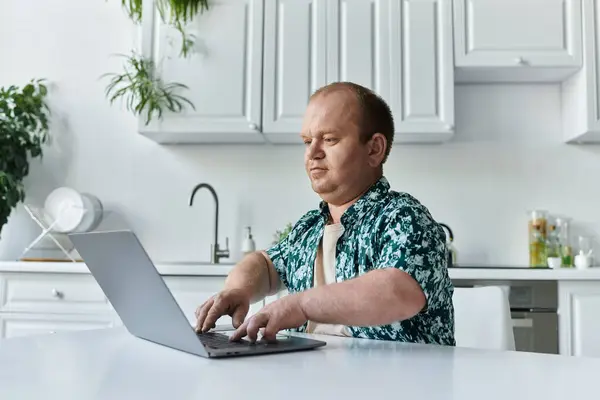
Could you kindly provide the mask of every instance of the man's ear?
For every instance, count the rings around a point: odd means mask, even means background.
[[[383,134],[379,133],[375,133],[368,143],[369,147],[369,166],[376,167],[380,166],[383,161],[387,147],[387,140]]]

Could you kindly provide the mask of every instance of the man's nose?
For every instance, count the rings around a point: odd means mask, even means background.
[[[307,156],[309,160],[314,159],[319,159],[323,158],[324,154],[321,144],[317,141],[313,141],[309,146],[307,150]]]

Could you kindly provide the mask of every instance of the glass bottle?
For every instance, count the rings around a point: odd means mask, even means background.
[[[574,263],[573,252],[570,235],[570,223],[571,219],[566,217],[558,217],[556,220],[560,250],[560,256],[562,260],[562,267],[568,268],[573,267]]]
[[[561,251],[560,247],[559,236],[556,224],[552,223],[548,225],[548,232],[546,242],[546,254],[547,258],[551,257],[556,258],[560,257]]]
[[[531,210],[528,226],[529,246],[529,261],[530,267],[547,267],[547,223],[548,213],[544,210]]]

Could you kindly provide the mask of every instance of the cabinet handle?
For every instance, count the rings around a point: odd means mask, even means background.
[[[49,331],[50,334],[54,334],[57,332],[53,331]]]
[[[525,65],[527,64],[526,60],[522,57],[518,57],[515,59],[516,63],[516,64],[521,65]]]
[[[249,127],[252,130],[256,130],[254,131],[258,130],[258,126],[256,124],[252,123],[251,124],[250,122]]]
[[[57,289],[53,288],[55,289],[52,289],[52,295],[57,298],[63,298],[63,296],[64,296],[62,292],[57,290]]]
[[[445,127],[446,130],[451,131],[454,129],[454,125],[450,124],[446,124]]]

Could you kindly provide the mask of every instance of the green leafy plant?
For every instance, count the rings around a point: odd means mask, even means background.
[[[111,105],[118,99],[124,100],[128,111],[136,115],[146,114],[145,123],[147,126],[156,115],[161,120],[165,110],[176,113],[181,112],[184,108],[184,102],[195,110],[195,104],[176,92],[189,88],[181,83],[167,83],[162,80],[153,60],[133,52],[131,56],[126,56],[125,71],[119,74],[115,73],[103,74],[112,77],[105,91]],[[209,9],[208,0],[121,0],[122,7],[133,22],[141,23],[143,15],[144,1],[152,1],[152,5],[157,9],[163,22],[175,28],[181,35],[182,39],[180,53],[180,57],[186,57],[190,55],[195,43],[195,36],[185,31],[185,26],[199,14]]]
[[[286,237],[291,231],[293,226],[292,223],[288,223],[284,228],[283,230],[278,230],[275,232],[272,244],[276,244],[278,243]]]
[[[29,163],[31,158],[42,157],[42,148],[48,137],[49,129],[48,125],[49,121],[50,111],[46,101],[48,91],[43,79],[32,80],[22,88],[14,85],[0,88],[0,231],[6,223],[12,211],[18,203],[25,200],[24,179],[29,173]]]
[[[105,91],[111,105],[118,99],[124,100],[128,111],[136,115],[146,114],[146,126],[150,123],[155,114],[161,120],[165,110],[176,112],[182,111],[185,103],[195,109],[194,104],[186,98],[176,92],[182,89],[189,89],[186,85],[179,83],[165,83],[156,72],[154,61],[132,52],[130,56],[122,55],[126,59],[124,72],[120,74],[114,73],[103,74],[103,77],[112,77]]]
[[[198,14],[207,11],[209,8],[208,0],[154,0],[154,4],[160,15],[163,23],[170,25],[180,33],[182,40],[180,52],[180,56],[187,57],[191,52],[195,40],[195,36],[186,32],[185,25],[192,21]],[[131,20],[138,24],[142,21],[143,11],[143,0],[122,0],[122,6]]]

